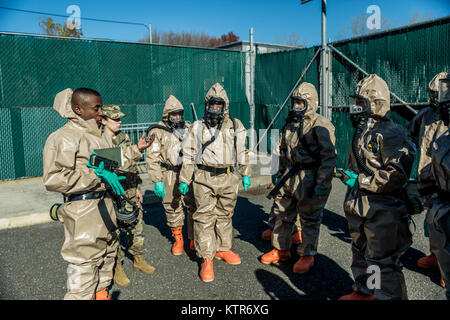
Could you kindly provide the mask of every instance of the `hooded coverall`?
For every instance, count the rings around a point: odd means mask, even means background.
[[[235,118],[236,127],[234,132],[233,123],[229,115],[229,101],[225,90],[220,84],[216,83],[208,91],[205,98],[205,103],[212,97],[219,97],[225,100],[224,113],[224,119],[220,130],[213,128],[208,129],[204,119],[194,122],[188,136],[183,143],[183,152],[184,158],[179,181],[188,184],[192,183],[197,209],[193,215],[194,225],[194,234],[195,246],[198,257],[206,259],[213,259],[216,252],[230,250],[232,245],[232,218],[237,199],[239,179],[237,175],[229,169],[237,160],[239,173],[243,176],[250,176],[251,170],[249,155],[246,146],[246,130],[240,120]],[[195,165],[217,168],[229,168],[226,173],[214,173],[199,168],[195,169]],[[211,139],[215,134],[217,138],[202,151],[202,146]]]
[[[432,202],[432,207],[427,217],[427,221],[429,226],[430,238],[430,244],[432,253],[436,255],[442,278],[446,286],[446,297],[450,301],[450,177],[450,135],[448,130],[443,134],[433,143],[432,152],[432,174],[439,188],[438,194],[438,198]]]
[[[303,126],[298,122],[287,123],[282,131],[279,144],[280,158],[279,177],[285,174],[295,165],[300,165],[300,170],[292,177],[288,179],[276,196],[270,213],[276,216],[272,236],[272,246],[279,250],[289,250],[291,246],[291,237],[293,225],[298,215],[300,216],[300,222],[302,229],[302,242],[298,248],[300,256],[315,255],[317,251],[320,227],[324,208],[331,190],[331,183],[337,159],[335,148],[334,126],[331,122],[316,112],[318,105],[318,97],[316,89],[312,84],[304,82],[294,91],[293,96],[299,96],[307,101],[307,109],[304,115]],[[326,191],[326,196],[316,196],[313,190],[316,187]],[[304,129],[300,132],[301,126]]]
[[[439,118],[439,114],[430,106],[424,108],[412,119],[407,128],[407,134],[411,139],[420,149],[420,157],[418,167],[418,188],[419,192],[423,198],[427,208],[426,216],[429,214],[431,206],[430,205],[430,200],[433,194],[436,183],[432,177],[431,168],[431,150],[433,142],[438,137],[447,130],[447,129]],[[438,89],[438,81],[446,75],[446,72],[441,72],[434,77],[430,82],[428,86],[428,91],[433,91],[437,93]],[[427,224],[425,224],[424,229],[425,235],[428,236]],[[433,243],[430,238],[430,251],[432,251],[431,245]]]
[[[147,149],[146,157],[147,171],[153,183],[163,182],[166,192],[163,199],[163,205],[167,219],[167,223],[170,228],[175,228],[183,226],[185,218],[183,206],[187,208],[188,214],[187,226],[188,236],[190,240],[194,239],[193,225],[192,216],[195,211],[195,202],[191,186],[188,193],[184,195],[181,194],[178,188],[180,182],[179,178],[182,162],[183,164],[182,142],[188,134],[191,124],[187,123],[185,129],[175,129],[173,133],[158,128],[150,130],[151,134],[155,133],[155,139],[151,147]],[[174,96],[170,95],[166,102],[163,110],[162,119],[158,124],[163,126],[167,126],[169,113],[178,110],[184,110],[183,106],[179,100]]]
[[[115,211],[110,197],[105,196],[103,200],[97,199],[70,201],[66,202],[59,208],[58,213],[63,223],[65,238],[61,251],[62,258],[68,262],[67,275],[67,292],[64,299],[94,299],[95,293],[104,289],[111,284],[119,240]],[[86,166],[94,149],[114,147],[105,142],[98,127],[95,119],[85,121],[74,113],[71,107],[72,89],[66,89],[56,95],[53,107],[60,115],[69,120],[66,124],[48,137],[43,150],[43,181],[47,190],[62,193],[64,197],[91,192],[102,192],[106,190],[105,185],[99,179],[92,168]],[[142,155],[135,145],[125,153],[126,160],[139,159]]]
[[[399,258],[408,249],[412,242],[412,237],[409,227],[409,217],[402,189],[408,181],[415,155],[415,147],[405,134],[403,128],[393,122],[390,118],[390,96],[389,89],[385,81],[376,75],[370,75],[360,81],[357,85],[356,93],[365,97],[370,103],[370,116],[361,134],[356,136],[358,149],[356,154],[349,148],[347,164],[349,170],[359,174],[356,187],[347,189],[344,205],[345,214],[348,221],[350,234],[352,239],[352,263],[351,268],[355,282],[353,287],[354,291],[367,295],[374,295],[375,299],[407,299],[406,285]],[[372,266],[377,266],[380,271],[380,286],[367,286],[367,280],[371,274]],[[369,169],[373,171],[373,175],[369,176],[358,167],[357,155]]]

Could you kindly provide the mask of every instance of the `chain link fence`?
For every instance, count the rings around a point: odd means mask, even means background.
[[[191,102],[199,118],[203,117],[205,93],[213,83],[219,82],[226,88],[230,101],[230,114],[240,119],[248,129],[249,111],[245,88],[245,52],[121,42],[0,33],[0,133],[2,138],[0,157],[0,180],[42,175],[42,150],[48,135],[66,122],[51,108],[55,94],[66,88],[89,87],[101,92],[104,104],[118,104],[127,116],[123,120],[124,125],[150,123],[160,121],[165,99],[172,93],[185,105],[185,116],[188,121],[194,120]],[[449,68],[448,54],[450,47],[450,17],[376,34],[336,42],[331,44],[368,73],[376,73],[386,81],[393,92],[417,109],[427,103],[427,84],[434,75]],[[313,47],[297,50],[257,55],[255,63],[255,132],[267,128],[300,75],[320,47]],[[332,121],[336,129],[336,146],[338,154],[338,166],[344,166],[353,130],[346,112],[348,97],[363,74],[337,54],[333,52],[331,64]],[[392,98],[393,109],[392,117],[395,122],[405,126],[410,115]],[[311,65],[302,81],[312,82],[319,89],[319,57]],[[287,107],[274,122],[273,129],[281,129],[287,114]],[[270,152],[272,138],[269,131],[267,147]]]
[[[427,85],[435,74],[449,69],[450,63],[448,56],[450,49],[450,16],[428,22],[371,35],[330,43],[337,49],[368,73],[376,73],[386,81],[391,91],[416,109],[423,107],[427,102]],[[266,128],[278,110],[300,75],[319,47],[283,52],[257,55],[255,71],[256,130]],[[348,97],[354,90],[358,81],[364,78],[363,74],[339,55],[333,52],[331,69],[332,105],[332,121],[336,129],[336,147],[338,155],[338,166],[343,167],[346,163],[347,151],[354,131],[345,108],[348,104]],[[413,114],[391,96],[392,116],[393,121],[405,126]],[[319,92],[319,73],[320,61],[317,57],[302,80],[314,84]],[[288,112],[286,107],[274,123],[273,128],[281,130]],[[412,177],[416,177],[417,158]],[[271,137],[269,131],[268,145],[270,150]]]
[[[248,105],[245,93],[245,53],[232,51],[120,42],[0,33],[0,131],[2,139],[0,158],[0,180],[37,176],[42,175],[42,150],[49,134],[65,124],[66,120],[60,117],[51,107],[56,93],[66,88],[88,87],[97,90],[102,96],[103,104],[119,104],[126,117],[122,120],[124,124],[148,123],[160,121],[165,101],[171,93],[184,104],[186,121],[194,120],[192,102],[198,117],[203,117],[204,99],[207,90],[216,82],[221,83],[227,91],[230,101],[230,113],[241,120],[248,127]]]

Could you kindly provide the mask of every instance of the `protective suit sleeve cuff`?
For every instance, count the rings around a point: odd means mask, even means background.
[[[132,145],[132,148],[133,160],[136,161],[140,160],[143,154],[139,149],[137,145]]]

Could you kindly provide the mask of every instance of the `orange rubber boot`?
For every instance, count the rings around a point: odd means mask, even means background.
[[[302,236],[301,229],[300,231],[296,231],[292,236],[292,243],[294,244],[298,244],[302,242]]]
[[[201,280],[205,282],[210,282],[214,280],[213,260],[211,259],[203,259],[203,261],[201,265],[200,276]]]
[[[438,264],[436,256],[432,253],[429,255],[418,259],[417,264],[420,268],[429,269],[433,268],[438,267]]]
[[[273,250],[265,254],[261,257],[261,262],[265,264],[269,264],[278,262],[279,261],[285,261],[290,259],[291,255],[290,250],[279,250],[275,248]]]
[[[350,294],[346,295],[345,295],[339,298],[338,300],[374,300],[374,296],[373,295],[369,295],[363,294],[355,291]]]
[[[444,288],[446,288],[446,286],[445,281],[441,278],[440,282],[440,286]]]
[[[171,228],[173,237],[174,237],[175,241],[172,247],[171,251],[173,255],[181,255],[183,252],[183,247],[184,243],[182,233],[182,227],[178,227],[174,228]]]
[[[104,289],[99,291],[95,293],[95,300],[112,300],[108,293],[108,292],[105,287]]]
[[[270,228],[266,229],[261,235],[261,238],[264,240],[271,240],[271,238],[273,230]]]
[[[219,260],[223,260],[227,263],[233,265],[237,265],[241,263],[241,259],[239,255],[234,253],[230,250],[225,251],[217,252],[216,251],[215,258]]]
[[[310,269],[314,264],[314,256],[308,255],[307,255],[300,257],[300,259],[294,264],[293,268],[293,272],[296,273],[304,273],[310,270]]]

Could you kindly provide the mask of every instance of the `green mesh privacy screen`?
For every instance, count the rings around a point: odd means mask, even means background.
[[[131,43],[25,36],[0,33],[0,115],[1,153],[0,180],[42,175],[42,150],[47,136],[66,122],[51,107],[55,94],[66,88],[90,87],[101,93],[104,104],[119,104],[127,115],[123,123],[141,123],[159,121],[165,99],[172,93],[184,104],[186,118],[192,122],[193,116],[189,104],[193,101],[198,116],[203,117],[203,101],[207,90],[215,81],[223,84],[230,98],[230,112],[248,127],[249,117],[248,103],[245,94],[245,53],[230,51],[177,47]],[[450,66],[448,55],[450,47],[450,17],[431,22],[360,38],[351,39],[333,43],[335,47],[369,73],[376,73],[386,80],[391,90],[408,103],[425,103],[427,99],[426,85],[436,73],[447,70]],[[255,65],[255,130],[265,129],[273,118],[300,75],[316,52],[317,47],[257,55]],[[332,64],[332,106],[347,106],[349,94],[363,75],[337,55],[333,53]],[[340,109],[333,109],[332,121],[336,129],[336,144],[338,155],[338,166],[345,166],[345,160],[352,133],[348,115]],[[319,87],[319,56],[317,56],[303,79]],[[274,123],[274,129],[281,129],[287,114],[286,108]],[[405,125],[407,121],[394,111],[391,115],[395,122]],[[272,137],[269,132],[267,147],[270,151]]]
[[[450,66],[448,55],[450,51],[450,17],[407,28],[399,29],[370,36],[346,40],[331,44],[368,73],[375,73],[382,77],[388,84],[391,91],[408,103],[427,103],[427,85],[435,74],[447,70]],[[255,77],[256,129],[266,128],[276,113],[302,72],[309,62],[318,47],[285,52],[257,55]],[[332,106],[348,106],[348,96],[354,89],[358,81],[365,76],[338,55],[333,52],[332,65]],[[338,166],[345,166],[347,152],[353,132],[348,114],[340,109],[333,109],[332,121],[336,129],[336,146],[338,154]],[[302,80],[313,83],[319,90],[319,55]],[[274,124],[274,129],[281,129],[287,114],[286,107]],[[409,122],[393,110],[392,117],[394,121],[404,126]],[[412,178],[416,177],[417,164],[413,169]],[[391,98],[391,103],[399,102]],[[270,148],[270,137],[268,143]]]
[[[217,81],[225,87],[230,100],[230,113],[241,120],[248,127],[248,105],[245,93],[245,53],[230,51],[102,41],[64,39],[6,34],[0,34],[0,131],[2,139],[0,157],[1,163],[0,180],[42,175],[42,152],[46,139],[50,133],[66,123],[51,107],[56,93],[66,88],[90,87],[101,93],[104,104],[119,104],[126,115],[123,123],[140,123],[160,121],[165,99],[171,94],[175,96],[184,104],[186,120],[193,121],[193,113],[189,103],[194,103],[198,118],[203,116],[203,103],[206,92]]]

